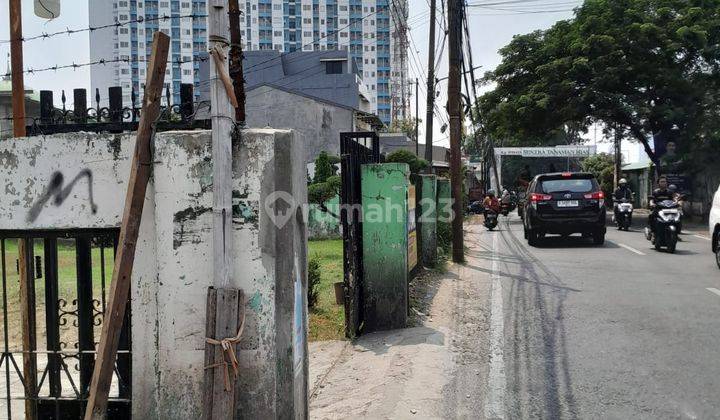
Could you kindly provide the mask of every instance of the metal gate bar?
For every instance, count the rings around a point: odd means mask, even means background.
[[[363,318],[362,310],[363,306],[362,235],[362,221],[361,168],[362,163],[380,163],[379,138],[376,132],[350,132],[340,134],[341,172],[340,215],[343,233],[343,254],[345,305],[345,314],[346,336],[351,338],[355,337],[361,333]]]

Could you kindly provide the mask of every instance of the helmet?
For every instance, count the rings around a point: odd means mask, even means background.
[[[619,185],[625,185],[627,184],[627,180],[625,178],[621,178],[618,182]]]
[[[673,184],[672,184],[668,186],[668,190],[674,192],[677,190],[677,186]]]
[[[495,190],[491,189],[490,188],[487,192],[488,195],[494,196],[495,194]]]

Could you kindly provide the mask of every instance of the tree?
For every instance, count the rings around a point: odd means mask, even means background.
[[[406,163],[409,165],[411,173],[416,174],[429,167],[428,161],[418,158],[414,153],[404,149],[398,149],[388,154],[385,159],[385,162],[389,162]]]
[[[615,160],[613,155],[605,153],[601,153],[590,157],[583,160],[582,165],[584,171],[594,174],[600,184],[602,190],[605,194],[606,197],[611,197],[614,190],[614,166]]]
[[[576,138],[594,122],[600,122],[627,132],[643,146],[653,161],[659,162],[650,146],[651,139],[663,137],[674,141],[686,152],[695,144],[718,140],[715,116],[720,104],[717,93],[720,84],[720,0],[587,0],[576,11],[574,19],[559,22],[549,29],[515,37],[510,44],[501,50],[502,62],[494,71],[486,74],[484,82],[495,84],[495,88],[479,98],[480,117],[490,136],[515,140],[544,139],[556,130],[564,130]]]
[[[315,184],[322,183],[326,182],[327,179],[335,174],[337,170],[333,165],[329,156],[326,151],[322,151],[316,159],[315,164],[313,182]]]
[[[387,128],[387,132],[396,133],[404,133],[408,138],[415,139],[416,120],[413,116],[409,118],[401,119],[396,119],[392,121],[390,126]],[[418,126],[422,123],[422,119],[417,119]]]
[[[315,167],[313,180],[308,186],[308,202],[312,204],[316,204],[321,210],[338,218],[326,205],[327,201],[338,195],[340,191],[341,181],[340,176],[336,175],[337,167],[334,165],[340,161],[339,157],[328,155],[326,151],[322,151],[315,160]]]

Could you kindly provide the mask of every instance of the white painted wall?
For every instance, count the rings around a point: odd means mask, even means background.
[[[212,285],[212,171],[210,131],[158,133],[155,139],[153,174],[146,196],[132,279],[133,411],[135,418],[197,418],[201,417],[205,338],[205,309],[207,288]],[[289,191],[299,204],[306,202],[305,164],[302,144],[288,130],[257,129],[243,131],[242,139],[233,143],[233,195],[234,287],[242,288],[246,296],[247,323],[240,347],[241,378],[238,388],[243,398],[239,407],[258,418],[275,417],[283,408],[282,398],[289,398],[291,410],[303,411],[306,392],[306,363],[290,372],[281,372],[278,366],[293,365],[288,361],[278,362],[289,350],[305,357],[304,344],[299,347],[292,343],[305,343],[306,329],[290,343],[286,336],[294,331],[285,314],[297,304],[305,308],[304,293],[302,302],[286,301],[287,291],[294,287],[293,279],[300,278],[306,284],[306,257],[304,223],[293,218],[288,226],[293,228],[276,229],[268,216],[275,208],[263,206],[264,198],[277,189]],[[120,226],[135,138],[133,134],[121,135],[75,133],[54,136],[11,139],[0,142],[0,230],[116,227]],[[49,183],[57,171],[63,175],[65,187],[82,170],[92,171],[91,190],[88,177],[81,177],[62,204],[56,205],[52,199],[43,205],[36,218],[28,217],[34,204],[47,193]],[[295,390],[286,396],[275,394],[289,379]],[[303,326],[307,324],[307,313],[303,310]],[[276,307],[282,307],[284,312],[276,314]]]

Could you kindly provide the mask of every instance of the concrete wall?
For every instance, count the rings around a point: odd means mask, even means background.
[[[210,131],[158,133],[155,139],[153,174],[146,196],[131,285],[132,313],[132,341],[133,413],[136,418],[197,418],[201,417],[205,338],[205,305],[207,288],[212,285],[212,172]],[[306,202],[305,162],[301,159],[303,146],[289,131],[267,130],[245,130],[233,144],[233,234],[234,250],[233,285],[245,291],[247,319],[239,353],[241,375],[237,387],[239,396],[238,417],[258,418],[304,416],[307,387],[306,313],[306,226],[294,204]],[[6,140],[0,143],[0,229],[106,228],[120,226],[135,136],[130,134],[121,135],[71,134]],[[50,182],[59,178],[70,192],[64,200],[55,200]],[[275,191],[282,191],[296,203],[281,206],[269,199]],[[279,228],[272,222],[286,214],[288,222]]]
[[[334,155],[339,155],[340,133],[354,131],[354,111],[350,109],[336,106],[310,98],[267,86],[262,86],[248,93],[246,112],[248,127],[270,127],[292,129],[305,145],[304,159],[308,162],[312,162],[323,150]]]

